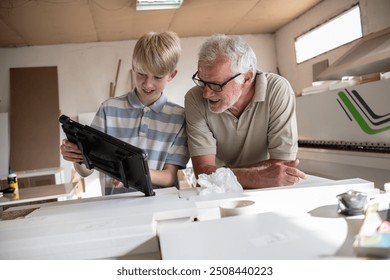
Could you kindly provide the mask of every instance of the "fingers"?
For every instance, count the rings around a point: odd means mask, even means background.
[[[287,181],[293,183],[293,184],[297,183],[302,179],[306,179],[306,174],[298,169],[293,167],[288,167],[288,169],[286,169],[286,173],[288,178],[287,177]]]
[[[66,139],[63,139],[62,142],[61,148],[63,148],[67,150],[68,151],[78,152],[81,150],[79,150],[77,145],[73,143]]]
[[[123,183],[116,179],[113,179],[112,182],[112,187],[115,188],[119,188],[123,187]]]
[[[297,161],[291,161],[286,164],[288,162],[272,164],[266,169],[259,170],[262,178],[267,178],[271,181],[273,186],[286,186],[293,185],[297,183],[302,179],[306,179],[306,174],[298,169],[292,166],[298,163]]]
[[[295,184],[299,182],[300,180],[300,178],[295,176],[288,176],[287,181],[292,184]]]
[[[287,174],[291,176],[293,176],[299,179],[306,179],[306,174],[298,169],[296,168],[299,164],[299,159],[297,159],[292,161],[286,162],[285,161],[285,165],[289,166],[288,167],[286,171]]]
[[[298,169],[294,168],[293,169],[289,169],[289,171],[287,171],[288,174],[292,176],[296,177],[300,179],[306,179],[306,174]]]
[[[290,169],[286,170],[287,175],[298,178],[299,179],[306,179],[306,174],[298,169],[294,168],[288,168]]]
[[[79,163],[83,158],[81,152],[76,144],[73,143],[65,139],[64,139],[61,144],[60,149],[62,155],[64,159],[70,161]]]
[[[297,169],[298,173],[298,175],[297,176],[301,179],[306,179],[307,177],[305,173]]]

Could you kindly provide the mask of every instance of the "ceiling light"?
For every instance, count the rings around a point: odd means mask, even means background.
[[[175,9],[180,7],[183,1],[184,0],[137,0],[136,3],[136,10],[149,10],[168,9]]]

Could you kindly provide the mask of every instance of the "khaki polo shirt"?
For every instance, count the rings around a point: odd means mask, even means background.
[[[238,119],[228,110],[219,114],[211,112],[208,108],[207,102],[202,96],[202,89],[196,86],[189,90],[185,97],[185,113],[186,117],[189,149],[191,158],[194,156],[216,154],[217,166],[241,167],[268,159],[293,160],[296,156],[298,147],[297,143],[298,139],[295,109],[295,95],[288,81],[281,76],[271,73],[257,73],[255,83],[255,94],[252,101]]]

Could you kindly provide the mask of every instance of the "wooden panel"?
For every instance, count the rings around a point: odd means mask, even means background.
[[[11,136],[10,155],[10,168],[16,171],[59,167],[60,163],[59,144],[59,125],[58,121],[59,113],[58,82],[57,71],[57,67],[35,67],[31,68],[10,68],[10,88],[11,92],[10,101],[10,132]]]
[[[28,177],[18,178],[18,185],[19,189],[26,188],[42,186],[51,185],[55,185],[56,183],[55,177],[54,173],[49,175],[45,175]],[[4,189],[8,188],[8,184],[7,179],[5,179],[0,181],[0,189]]]
[[[26,188],[30,187],[30,183],[29,178],[18,178],[18,187],[19,189]]]
[[[54,175],[45,175],[43,176],[30,177],[29,179],[30,181],[30,187],[42,186],[49,185],[53,185],[55,184],[55,180]]]
[[[9,155],[10,144],[9,133],[9,120],[8,113],[0,113],[0,166],[0,176],[6,176],[8,175]]]
[[[6,179],[5,180],[1,180],[0,183],[0,190],[2,190],[8,188],[8,183]]]

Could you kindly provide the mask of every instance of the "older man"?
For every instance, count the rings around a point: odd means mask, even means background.
[[[288,81],[282,77],[275,74],[256,71],[256,57],[249,45],[240,38],[218,34],[212,36],[203,44],[199,53],[198,70],[192,78],[196,85],[185,95],[185,112],[187,125],[188,143],[193,166],[196,175],[203,173],[210,174],[221,166],[230,167],[244,188],[259,188],[292,185],[305,177],[304,173],[295,167],[300,163],[296,158],[297,152],[297,129],[295,111],[295,95]]]

